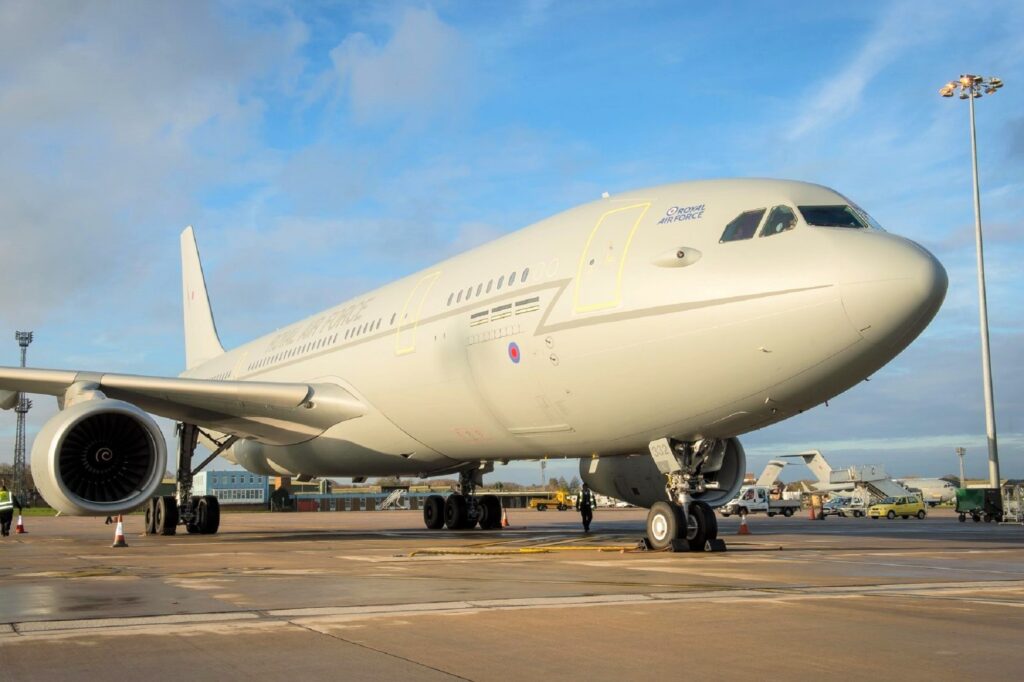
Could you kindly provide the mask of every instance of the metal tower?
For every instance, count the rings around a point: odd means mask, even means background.
[[[26,446],[25,427],[26,415],[33,403],[23,393],[19,393],[18,400],[15,410],[17,417],[16,437],[14,455],[14,466],[12,490],[25,504],[26,488]],[[33,339],[33,332],[16,331],[15,336],[21,351],[21,367],[25,367],[27,348]]]

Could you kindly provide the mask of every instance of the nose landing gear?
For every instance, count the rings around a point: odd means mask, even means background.
[[[704,465],[724,447],[724,442],[713,440],[703,440],[692,443],[682,442],[671,443],[666,437],[650,443],[649,449],[659,469],[666,477],[666,490],[669,500],[656,502],[648,512],[646,542],[653,549],[672,549],[676,551],[725,551],[725,543],[717,538],[718,530],[716,517],[712,508],[706,503],[692,497],[706,491],[709,487],[701,472]]]

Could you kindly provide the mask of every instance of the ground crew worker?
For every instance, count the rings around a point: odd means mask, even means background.
[[[588,485],[584,482],[576,503],[576,508],[581,514],[584,531],[589,534],[589,529],[593,516],[593,509],[596,504],[594,496]]]
[[[9,536],[13,516],[14,508],[17,507],[20,514],[22,511],[22,504],[14,494],[8,490],[5,484],[0,485],[0,533],[3,536]]]

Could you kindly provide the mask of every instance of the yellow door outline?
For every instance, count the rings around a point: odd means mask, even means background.
[[[416,333],[426,298],[433,285],[442,273],[438,271],[422,277],[410,294],[400,314],[396,331],[396,343],[395,350],[397,356],[411,353],[415,351]],[[415,315],[408,320],[409,313],[415,307]]]
[[[628,252],[634,236],[642,220],[651,205],[650,201],[622,207],[608,211],[599,218],[589,236],[579,260],[574,291],[574,312],[579,313],[608,308],[617,306],[621,301],[621,292],[622,276]],[[580,295],[583,285],[584,269],[587,265],[587,258],[594,241],[606,219],[613,215],[639,209],[638,216],[631,227],[620,256],[616,277],[614,291],[610,299],[584,305],[580,305]]]

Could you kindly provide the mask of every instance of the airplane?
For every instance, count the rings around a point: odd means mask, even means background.
[[[909,490],[920,491],[926,504],[932,507],[955,499],[957,486],[947,480],[936,478],[909,477],[895,480]]]
[[[422,515],[428,529],[499,528],[500,501],[475,490],[498,462],[549,457],[579,458],[581,478],[594,490],[648,509],[647,540],[654,548],[706,549],[718,536],[713,508],[731,500],[743,482],[747,461],[738,436],[768,426],[825,402],[873,374],[917,338],[938,311],[947,290],[947,274],[937,259],[920,245],[885,231],[861,208],[834,190],[806,182],[766,179],[721,179],[670,184],[603,197],[551,217],[227,351],[220,344],[192,227],[181,233],[185,370],[178,378],[31,368],[0,368],[0,406],[11,409],[19,391],[57,396],[61,411],[43,426],[32,445],[32,470],[41,494],[55,508],[66,514],[111,515],[146,505],[148,531],[170,535],[180,524],[193,533],[215,533],[220,525],[217,498],[192,496],[191,477],[218,454],[257,474],[301,476],[459,476],[457,493],[427,498]],[[168,458],[166,443],[150,413],[177,421],[177,496],[154,497]],[[191,464],[199,441],[213,451],[198,467]]]

